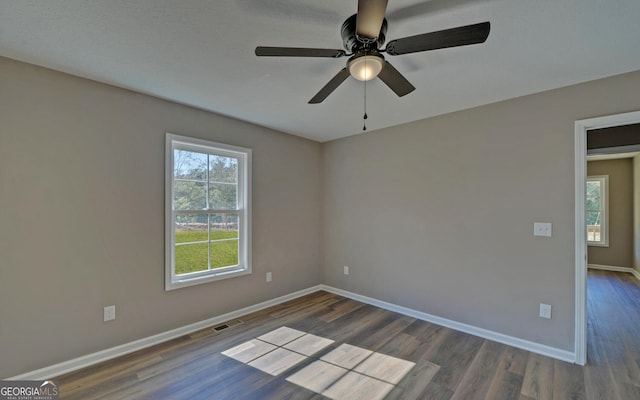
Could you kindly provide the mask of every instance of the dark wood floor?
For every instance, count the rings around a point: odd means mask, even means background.
[[[588,282],[588,366],[582,367],[507,346],[367,305],[325,292],[318,292],[241,318],[245,323],[216,334],[209,328],[148,349],[59,377],[62,399],[325,399],[322,395],[287,381],[288,377],[315,362],[344,343],[415,363],[413,367],[386,395],[386,400],[429,399],[610,399],[615,400],[640,399],[640,284],[629,274],[590,270]],[[276,377],[221,353],[283,326],[335,341]]]
[[[640,399],[640,283],[632,274],[595,270],[589,270],[588,281],[588,364],[585,368],[584,374],[587,385],[589,399]]]

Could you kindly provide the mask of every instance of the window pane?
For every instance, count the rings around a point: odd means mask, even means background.
[[[239,261],[238,254],[239,254],[238,247],[238,214],[211,214],[210,233],[211,245],[210,249],[211,253],[211,267],[215,268],[238,265]]]
[[[209,161],[210,175],[210,181],[215,182],[238,183],[238,159],[236,158],[219,156],[215,155],[210,155]]]
[[[217,268],[238,265],[238,240],[236,239],[220,242],[211,242],[211,268]]]
[[[200,210],[206,208],[207,184],[207,168],[208,158],[207,154],[199,153],[183,150],[174,149],[174,180],[173,207],[177,210]]]
[[[176,179],[174,183],[174,210],[201,210],[206,208],[206,182],[180,180]]]
[[[586,184],[586,214],[587,238],[589,245],[608,246],[607,229],[607,188],[608,176],[588,176]]]
[[[600,225],[601,223],[601,212],[599,211],[588,211],[587,214],[587,225],[589,226],[596,225]]]
[[[588,181],[586,187],[586,210],[601,210],[601,181]]]
[[[196,242],[199,241],[206,242],[208,239],[208,215],[177,215],[175,223],[175,239],[176,243]]]
[[[206,180],[206,175],[208,160],[208,155],[203,153],[199,153],[191,151],[174,149],[174,178],[184,178]]]
[[[206,242],[199,244],[176,244],[175,249],[175,271],[176,275],[184,274],[192,272],[204,271],[208,270],[208,246]]]
[[[175,233],[175,273],[178,275],[193,272],[208,270],[208,215],[180,215],[176,216]]]
[[[211,183],[209,186],[209,206],[211,209],[226,210],[233,210],[237,209],[237,184],[221,183]]]
[[[218,238],[238,237],[238,221],[239,223],[238,213],[231,213],[227,214],[210,214],[210,221],[211,239],[214,240]]]
[[[219,156],[215,155],[210,155],[209,162],[209,207],[213,209],[237,209],[237,193],[238,171],[238,159],[236,158]]]

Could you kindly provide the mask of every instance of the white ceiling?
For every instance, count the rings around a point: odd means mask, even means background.
[[[357,11],[357,0],[243,0],[227,1],[191,0],[0,0],[0,55],[168,99],[322,142],[362,132],[363,84],[350,77],[320,105],[308,105],[308,100],[346,64],[346,59],[255,57],[254,50],[257,45],[302,47],[343,48],[339,30],[344,20]],[[367,84],[368,131],[519,96],[640,69],[639,33],[640,0],[389,0],[387,40],[490,20],[492,33],[484,44],[386,58],[416,87],[415,91],[400,99],[377,79]]]

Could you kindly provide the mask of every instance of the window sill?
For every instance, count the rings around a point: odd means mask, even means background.
[[[252,272],[250,268],[245,268],[239,269],[238,268],[225,271],[220,271],[215,273],[191,277],[176,278],[174,279],[169,278],[165,283],[165,291],[168,291],[186,287],[198,285],[232,278],[251,274]]]

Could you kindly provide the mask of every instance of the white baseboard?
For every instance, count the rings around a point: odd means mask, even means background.
[[[564,361],[575,363],[575,353],[514,337],[466,324],[433,315],[361,295],[340,289],[325,285],[320,285],[322,290],[391,311],[429,322],[490,340],[532,352]]]
[[[302,296],[321,290],[321,285],[312,287],[247,307],[221,315],[158,334],[93,353],[9,378],[7,380],[45,380],[121,356],[195,332],[242,316],[271,307]]]
[[[93,353],[9,378],[7,380],[45,380],[140,350],[209,327],[301,297],[322,290],[391,311],[497,342],[557,359],[569,362],[575,362],[575,354],[571,352],[514,337],[418,311],[326,285],[317,285],[296,292],[221,315],[158,334]]]
[[[595,269],[612,271],[619,272],[624,272],[633,274],[636,278],[640,280],[640,272],[637,270],[633,268],[628,267],[612,266],[606,265],[592,264],[588,264],[588,268],[591,269]]]

